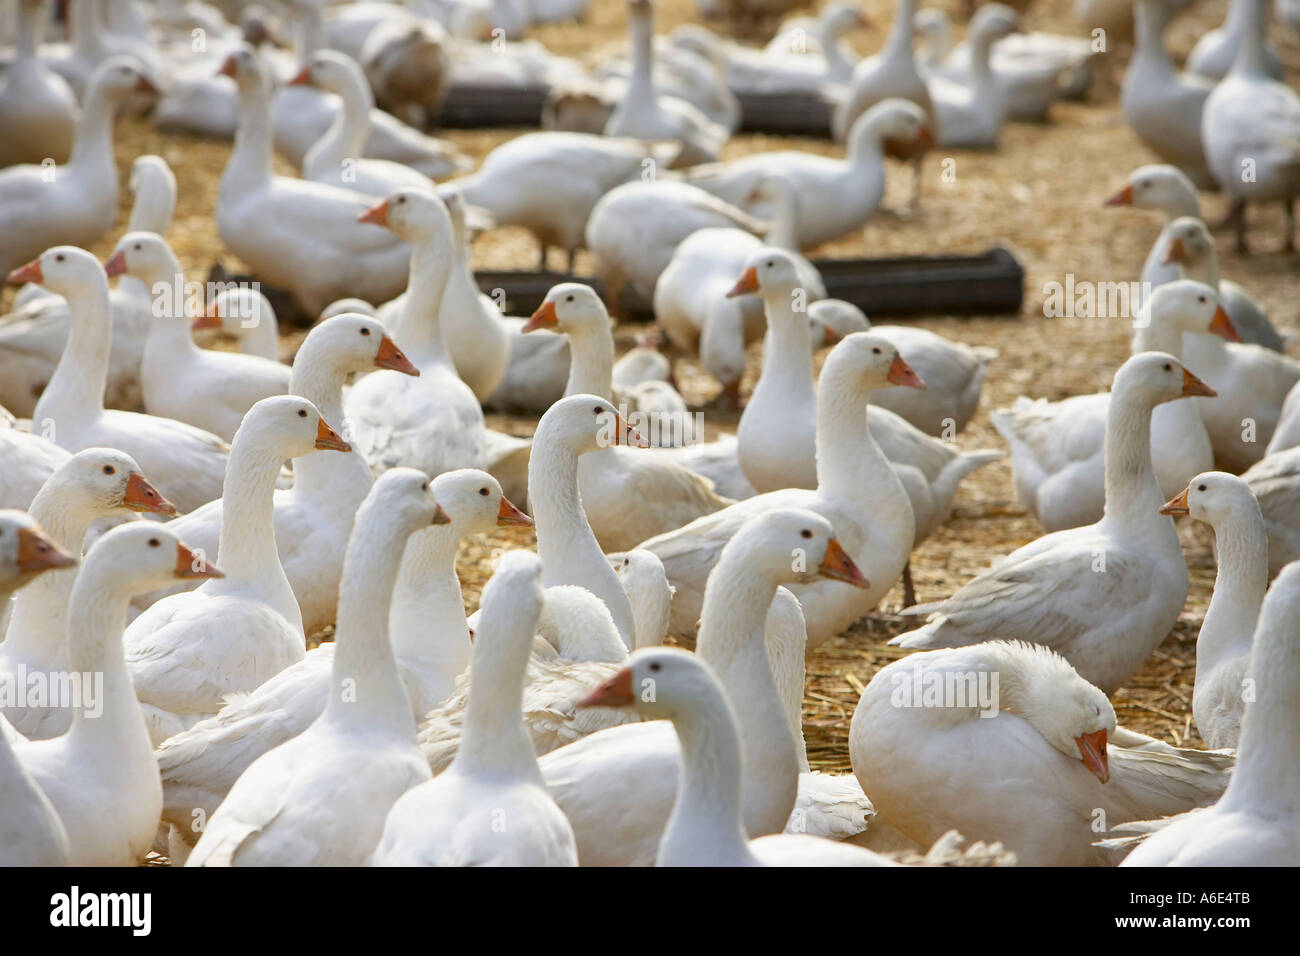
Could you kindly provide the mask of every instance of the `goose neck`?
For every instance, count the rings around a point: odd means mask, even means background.
[[[612,377],[614,362],[614,347],[612,335],[607,329],[585,328],[572,330],[568,335],[571,355],[569,375],[566,383],[564,395],[591,394],[607,400],[612,400]]]
[[[531,738],[523,721],[521,701],[525,671],[532,643],[535,620],[527,620],[525,616],[507,619],[505,615],[485,613],[481,622],[482,636],[474,642],[471,670],[471,683],[463,733],[455,762],[461,769],[471,773],[494,773],[541,783],[542,779]]]
[[[18,2],[18,30],[15,38],[13,59],[11,69],[20,62],[26,62],[35,58],[41,35],[43,17],[45,10],[43,5],[37,6],[22,2]]]
[[[96,179],[106,180],[106,187],[116,191],[117,180],[113,144],[113,130],[115,119],[115,98],[103,83],[91,82],[87,88],[80,118],[78,119],[73,147],[64,171],[64,175],[74,172],[79,174],[97,173]]]
[[[1135,5],[1135,65],[1141,68],[1149,77],[1151,73],[1174,75],[1177,71],[1176,66],[1164,43],[1164,36],[1169,20],[1169,14],[1165,7],[1165,0],[1139,0]]]
[[[413,242],[406,300],[396,338],[407,352],[418,357],[417,364],[448,361],[440,320],[440,312],[452,263],[449,228],[439,227],[432,234],[420,238]]]
[[[913,31],[913,22],[918,6],[918,0],[898,0],[895,10],[890,32],[885,45],[885,56],[912,55]]]
[[[1232,13],[1240,18],[1235,23],[1240,32],[1237,50],[1230,71],[1233,75],[1262,77],[1266,76],[1265,55],[1266,0],[1235,0]]]
[[[217,562],[232,583],[264,583],[268,575],[285,577],[276,548],[274,528],[274,489],[284,458],[283,454],[259,441],[255,430],[241,426],[231,447],[223,487],[222,522]]]
[[[294,461],[294,496],[325,503],[330,509],[359,505],[373,483],[373,475],[362,457],[356,451],[326,455],[308,454]],[[308,340],[298,354],[292,368],[289,392],[309,400],[315,405],[323,419],[336,427],[347,439],[348,432],[342,397],[348,371],[332,361]],[[344,498],[349,489],[353,497]]]
[[[1132,345],[1132,354],[1154,351],[1164,352],[1182,360],[1182,332],[1170,321],[1154,314],[1149,301],[1140,314],[1139,322],[1134,330]]]
[[[102,411],[111,347],[111,319],[107,278],[101,273],[88,285],[82,285],[65,293],[72,321],[64,351],[33,413],[34,426],[42,428],[49,425],[70,428],[98,416]]]
[[[772,212],[769,231],[766,238],[767,244],[796,253],[800,252],[798,236],[798,213],[796,196],[792,188],[782,186],[775,190],[771,200]]]
[[[649,12],[632,11],[629,20],[629,29],[631,40],[632,65],[627,94],[629,98],[654,98],[653,61],[653,24]]]
[[[578,487],[578,455],[568,448],[557,443],[535,441],[529,464],[529,486],[539,554],[544,571],[571,563],[577,551],[600,551],[584,512]]]
[[[470,664],[473,648],[465,618],[463,597],[455,565],[462,530],[454,520],[450,525],[435,526],[418,531],[408,539],[393,593],[389,624],[394,653],[404,672],[420,675],[422,684],[428,687],[434,703],[450,693],[456,679]]]
[[[764,350],[765,363],[757,388],[767,387],[787,396],[800,395],[811,398],[814,387],[811,332],[806,312],[796,312],[793,306],[793,297],[798,290],[776,290],[763,297],[767,323],[766,340]]]
[[[86,706],[74,708],[71,734],[81,735],[114,727],[123,720],[140,719],[133,683],[126,664],[123,643],[130,593],[121,578],[129,569],[114,565],[104,566],[92,562],[82,567],[72,588],[68,614],[68,665],[70,673],[103,676],[97,701],[85,701]]]
[[[1104,478],[1105,500],[1103,521],[1124,528],[1130,533],[1140,533],[1140,529],[1151,529],[1154,521],[1160,521],[1173,534],[1172,519],[1157,514],[1163,502],[1154,473],[1150,449],[1151,420],[1153,404],[1138,395],[1122,389],[1112,391],[1109,404],[1104,445]]]
[[[1268,537],[1258,504],[1252,500],[1229,521],[1214,528],[1217,570],[1214,588],[1197,642],[1197,673],[1207,673],[1222,661],[1249,653],[1259,613],[1268,585]]]
[[[363,156],[366,141],[370,131],[370,111],[373,107],[373,99],[368,86],[363,83],[347,82],[343,89],[336,91],[341,100],[341,106],[327,130],[310,150],[303,163],[303,168],[319,172],[336,172],[345,160],[354,160]]]
[[[222,178],[222,184],[236,190],[244,190],[269,183],[272,177],[271,150],[272,108],[270,95],[262,78],[254,77],[240,84],[238,89],[239,109],[239,122],[235,136],[235,143]]]

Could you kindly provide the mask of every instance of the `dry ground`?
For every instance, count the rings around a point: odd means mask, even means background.
[[[959,440],[964,447],[1002,447],[986,413],[1022,394],[1052,398],[1104,389],[1128,350],[1123,319],[1053,320],[1042,317],[1043,284],[1073,272],[1077,280],[1133,281],[1160,226],[1152,214],[1104,209],[1101,202],[1133,167],[1153,160],[1125,125],[1116,105],[1116,81],[1127,50],[1112,50],[1088,103],[1057,104],[1049,126],[1010,125],[996,154],[955,152],[956,181],[940,181],[941,151],[926,158],[923,203],[916,214],[879,213],[863,230],[822,247],[816,254],[846,256],[977,251],[999,242],[1011,246],[1026,268],[1025,301],[1020,317],[926,318],[924,326],[958,339],[997,347],[1002,354],[990,372],[980,412]],[[1041,529],[1015,502],[1008,465],[1000,462],[968,478],[957,497],[953,518],[912,557],[918,592],[923,600],[946,596],[997,557],[1035,538]],[[1189,600],[1175,630],[1115,702],[1121,722],[1176,744],[1201,745],[1189,716],[1195,641],[1213,580],[1212,537],[1204,528],[1182,528],[1192,583]],[[847,771],[846,736],[859,691],[879,667],[899,655],[883,642],[906,627],[893,613],[901,603],[897,588],[880,611],[810,656],[804,726],[814,768]],[[212,216],[228,144],[159,134],[137,119],[119,126],[118,155],[123,178],[136,154],[158,152],[174,167],[181,188],[172,238],[190,277],[200,280],[223,250]],[[1296,328],[1297,257],[1279,254],[1281,217],[1275,209],[1252,212],[1252,236],[1257,255],[1234,257],[1227,237],[1219,238],[1224,274],[1247,285],[1267,305],[1280,328]],[[624,13],[618,0],[594,0],[587,24],[550,26],[534,31],[553,50],[578,56],[623,37]],[[531,535],[503,532],[466,544],[460,564],[468,610],[475,607],[496,546],[533,546]],[[475,248],[475,264],[499,268],[530,268],[536,260],[533,242],[519,230],[499,230],[482,237]],[[1170,44],[1181,57],[1200,33],[1222,21],[1227,0],[1206,0],[1175,24]],[[728,145],[727,156],[791,146],[838,156],[840,149],[825,141],[746,135]],[[1029,27],[1076,33],[1069,0],[1041,0],[1026,17]],[[864,0],[876,26],[850,38],[861,53],[879,48],[891,18],[889,0]],[[445,134],[477,158],[519,131],[497,130]],[[692,0],[657,0],[659,31],[696,18]],[[715,388],[689,359],[679,358],[678,369],[692,401],[707,401]],[[909,171],[894,167],[885,200],[891,209],[902,209],[910,188]],[[1300,39],[1277,26],[1273,32],[1293,76],[1300,67]],[[527,434],[533,422],[517,419],[494,424]],[[736,419],[710,412],[710,422],[729,431]],[[286,358],[302,336],[296,332],[283,342]],[[1207,197],[1207,215],[1218,215],[1222,201]],[[117,232],[93,250],[107,256]],[[761,358],[756,348],[751,360],[751,381]]]

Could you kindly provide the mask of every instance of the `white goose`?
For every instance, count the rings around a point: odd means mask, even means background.
[[[929,88],[917,65],[913,49],[913,23],[920,0],[897,0],[889,35],[882,50],[858,62],[848,81],[846,94],[836,108],[832,118],[832,129],[835,140],[844,142],[850,138],[850,132],[860,116],[886,99],[899,98],[910,101],[921,108],[929,118],[934,114]]]
[[[1139,167],[1132,172],[1123,186],[1105,201],[1106,206],[1125,206],[1162,212],[1165,218],[1163,230],[1150,249],[1141,271],[1141,282],[1149,284],[1152,288],[1180,277],[1178,265],[1164,262],[1171,237],[1165,234],[1169,227],[1176,219],[1188,216],[1200,218],[1201,212],[1196,187],[1183,171],[1176,166],[1167,164],[1150,164]]]
[[[91,447],[73,456],[53,473],[31,504],[31,515],[62,550],[79,555],[88,530],[96,520],[140,512],[173,515],[176,509],[151,486],[131,456],[109,449]],[[51,687],[56,686],[54,675],[68,673],[67,612],[76,573],[70,570],[47,574],[23,589],[13,603],[0,652],[0,673],[24,683],[30,675],[44,674]],[[71,722],[73,711],[50,700],[44,704],[8,705],[0,712],[18,732],[30,739],[42,739],[65,733]]]
[[[215,435],[170,419],[103,408],[103,395],[110,355],[111,321],[107,277],[100,263],[86,251],[69,246],[56,246],[10,276],[11,281],[39,281],[67,300],[73,321],[66,349],[33,412],[35,427],[62,447],[73,452],[92,446],[112,447],[129,453],[158,484],[181,511],[187,511],[219,496],[229,448]]]
[[[713,492],[712,482],[689,470],[674,458],[655,452],[619,447],[607,447],[580,457],[578,471],[584,511],[600,546],[605,551],[623,551],[652,536],[673,530],[699,517],[716,511],[730,503]],[[611,383],[614,349],[608,313],[593,289],[580,283],[563,283],[552,288],[524,330],[553,329],[568,337],[572,359],[565,395],[593,394],[610,401],[613,397]],[[638,508],[628,509],[628,501],[638,502]]]
[[[1180,750],[1117,727],[1114,711],[1105,694],[1082,678],[1065,660],[1048,649],[1017,642],[996,641],[973,647],[935,651],[899,659],[877,672],[861,696],[850,727],[849,749],[854,771],[883,819],[923,846],[955,827],[969,839],[1002,841],[1026,866],[1097,865],[1108,861],[1104,852],[1092,846],[1098,822],[1105,827],[1205,805],[1217,798],[1226,784],[1232,757],[1195,750]]]
[[[252,690],[306,653],[300,610],[276,551],[273,511],[275,481],[282,462],[321,450],[351,450],[308,400],[295,396],[276,396],[257,403],[244,418],[233,444],[223,497],[222,528],[217,558],[230,576],[204,584],[194,591],[171,595],[149,607],[132,622],[125,636],[128,662],[155,744],[220,709],[227,694]]]
[[[0,732],[0,804],[5,808],[0,814],[0,866],[60,866],[68,864],[70,857],[67,833],[54,806],[20,761],[11,745],[11,732]],[[16,510],[4,509],[0,511],[0,601],[7,605],[12,594],[44,571],[72,566],[76,560],[46,538],[32,517]]]
[[[430,490],[430,478],[414,469],[392,469],[379,478],[359,510],[346,556],[339,605],[339,626],[324,712],[299,735],[261,756],[244,771],[205,827],[186,866],[363,865],[376,847],[389,809],[402,794],[430,777],[415,740],[415,726],[386,624],[395,581],[408,537],[428,524],[448,521]]]
[[[939,145],[946,148],[991,149],[997,146],[1001,128],[1007,118],[1010,102],[1010,90],[989,65],[992,44],[1018,30],[1015,12],[1001,3],[982,7],[971,23],[969,64],[961,83],[942,76],[931,76],[927,80]]]
[[[449,520],[417,531],[407,539],[387,618],[387,630],[413,721],[419,721],[448,695],[469,662],[471,645],[455,563],[458,546],[467,535],[488,531],[499,525],[526,524],[530,521],[502,496],[494,480],[483,472],[467,469],[439,475],[430,488]],[[325,642],[310,650],[300,662],[289,666],[247,694],[231,700],[217,714],[168,739],[157,749],[164,790],[163,822],[173,826],[184,843],[191,843],[194,820],[210,818],[242,773],[262,755],[297,736],[315,721],[328,706],[337,642]]]
[[[1182,609],[1188,589],[1187,571],[1172,520],[1157,513],[1163,502],[1152,465],[1150,442],[1152,412],[1159,404],[1186,396],[1214,394],[1212,390],[1167,353],[1147,352],[1129,358],[1116,374],[1107,412],[1105,443],[1105,512],[1099,522],[1042,536],[999,561],[945,600],[906,609],[903,614],[931,614],[928,624],[894,638],[890,643],[913,649],[945,648],[1014,638],[1046,646],[1066,657],[1084,679],[1109,692],[1121,686],[1168,633]]]
[[[134,92],[157,92],[139,63],[127,58],[113,57],[97,67],[88,87],[72,153],[67,163],[61,166],[24,164],[0,169],[0,206],[3,210],[4,235],[0,238],[0,271],[6,273],[58,242],[89,246],[113,225],[117,209],[117,175],[112,142],[116,106]]]
[[[1294,447],[1269,454],[1241,475],[1257,499],[1266,524],[1269,551],[1268,560],[1270,577],[1274,576],[1287,564],[1300,558],[1300,450]]]
[[[752,519],[731,539],[709,577],[697,644],[699,656],[715,670],[742,724],[744,829],[753,837],[783,831],[797,800],[798,746],[770,666],[764,628],[777,587],[821,574],[856,587],[867,583],[833,534],[830,521],[803,508],[779,508]],[[594,734],[544,756],[539,762],[548,787],[573,825],[583,865],[650,864],[671,811],[680,767],[680,748],[672,728],[661,721],[622,725]],[[791,552],[803,555],[807,562],[791,563]]]
[[[195,331],[218,329],[224,334],[235,339],[240,353],[275,361],[279,361],[279,345],[278,324],[274,309],[268,299],[260,291],[241,284],[233,289],[224,289],[207,305],[202,315],[196,317],[191,327]]]
[[[277,361],[199,348],[193,340],[183,271],[178,260],[162,236],[147,232],[129,232],[122,237],[104,268],[109,277],[131,275],[156,294],[159,288],[171,291],[155,299],[155,313],[145,342],[140,375],[145,407],[149,414],[180,420],[231,441],[249,407],[264,398],[288,392],[291,369]]]
[[[872,428],[877,412],[865,412],[867,392],[893,384],[918,384],[919,380],[890,344],[868,332],[847,336],[827,357],[817,398],[817,490],[790,488],[752,497],[639,545],[659,556],[675,590],[672,613],[672,634],[692,636],[704,603],[703,583],[725,548],[753,516],[788,507],[808,508],[832,521],[854,560],[861,566],[871,586],[852,590],[835,581],[792,585],[807,618],[808,646],[813,649],[836,635],[874,607],[900,576],[912,547],[915,525],[907,492],[873,437]]]
[[[240,127],[222,179],[216,214],[219,231],[226,246],[244,261],[256,264],[259,277],[269,284],[290,291],[308,314],[317,314],[326,304],[344,295],[358,295],[370,301],[386,301],[402,290],[409,260],[409,248],[392,235],[356,222],[367,206],[363,193],[323,184],[273,175],[271,168],[271,81],[266,67],[251,48],[242,47],[226,59],[220,70],[237,81],[240,101]]]
[[[67,82],[47,66],[37,54],[47,11],[43,0],[22,0],[17,4],[18,28],[13,54],[0,89],[0,127],[9,131],[0,147],[0,168],[22,163],[40,164],[48,158],[55,163],[67,163],[74,145],[78,114],[77,100]]]
[[[373,475],[362,457],[353,451],[340,456],[305,456],[295,463],[292,487],[276,489],[273,497],[276,546],[284,572],[298,602],[305,634],[313,634],[334,621],[343,558],[355,513],[373,483]],[[346,313],[321,322],[308,333],[295,358],[289,391],[312,402],[326,422],[339,422],[342,433],[350,432],[343,414],[343,388],[348,376],[383,369],[410,375],[418,373],[375,319]],[[207,554],[217,553],[224,517],[224,501],[219,498],[176,520],[176,531]],[[165,595],[152,593],[134,602],[142,609]]]
[[[1241,479],[1218,471],[1195,475],[1186,488],[1160,509],[1165,514],[1190,516],[1214,528],[1217,573],[1214,590],[1197,639],[1196,679],[1191,709],[1200,735],[1210,749],[1237,748],[1247,689],[1245,682],[1249,667],[1253,634],[1268,584],[1268,535],[1260,508],[1248,484]]]
[[[402,189],[362,215],[362,221],[382,226],[411,243],[408,288],[401,317],[393,331],[420,372],[418,378],[397,379],[391,376],[368,376],[354,385],[344,402],[352,437],[359,452],[376,472],[398,465],[415,467],[433,476],[457,467],[481,467],[484,463],[484,418],[475,395],[458,376],[447,350],[441,327],[441,305],[455,263],[454,236],[451,220],[443,201],[431,192]]]
[[[578,858],[573,829],[547,791],[521,717],[521,692],[525,668],[543,601],[541,560],[528,552],[506,554],[483,593],[483,611],[474,648],[473,683],[463,738],[455,760],[443,774],[408,791],[392,807],[372,861],[373,865],[577,865]],[[504,830],[492,822],[502,816],[512,822]]]
[[[821,57],[825,78],[832,83],[842,84],[848,82],[859,59],[842,35],[854,29],[869,27],[870,23],[858,5],[850,0],[838,0],[825,5],[816,18],[796,17],[784,22],[763,50],[771,55],[791,53],[797,56]]]
[[[1099,521],[1107,503],[1104,461],[1110,393],[1075,395],[1058,402],[1018,398],[1012,407],[995,410],[990,417],[994,426],[1010,445],[1013,476],[1018,498],[1049,532]],[[1184,333],[1212,333],[1233,342],[1238,337],[1213,288],[1200,282],[1179,280],[1158,287],[1133,322],[1132,353],[1161,352],[1182,360]],[[1152,413],[1150,448],[1160,494],[1169,499],[1194,476],[1213,467],[1214,452],[1200,413],[1191,402],[1175,402],[1158,406]]]
[[[69,459],[69,453],[43,436],[19,429],[13,416],[0,406],[0,460],[5,461],[5,468],[0,473],[0,509],[26,510],[51,474]]]
[[[1241,43],[1248,16],[1245,3],[1234,0],[1229,5],[1228,12],[1222,27],[1207,31],[1200,36],[1187,59],[1187,70],[1214,80],[1221,80],[1230,69]],[[1279,82],[1284,80],[1284,67],[1273,44],[1266,41],[1263,50],[1263,66],[1268,75]],[[1281,2],[1277,4],[1280,13],[1285,3]]]
[[[1155,833],[1125,859],[1123,866],[1291,866],[1300,856],[1300,819],[1293,796],[1300,783],[1300,768],[1293,744],[1298,727],[1296,701],[1300,691],[1300,642],[1296,638],[1296,623],[1300,618],[1300,565],[1292,564],[1282,571],[1265,599],[1254,638],[1250,674],[1257,686],[1256,699],[1245,709],[1235,771],[1223,797],[1212,808],[1179,818]]]
[[[74,585],[68,614],[70,667],[77,672],[102,675],[103,684],[93,702],[81,700],[67,733],[47,740],[20,743],[15,749],[18,758],[55,807],[68,836],[73,866],[130,866],[140,863],[153,844],[163,797],[153,749],[123,654],[123,632],[130,595],[163,585],[169,578],[193,575],[217,579],[222,572],[215,566],[201,561],[166,527],[141,521],[108,531],[90,550]]]

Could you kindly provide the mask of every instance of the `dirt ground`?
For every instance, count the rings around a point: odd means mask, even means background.
[[[923,202],[916,213],[880,212],[863,229],[816,250],[814,255],[847,256],[978,251],[1002,242],[1012,249],[1026,268],[1025,302],[1020,316],[923,319],[922,325],[944,335],[1001,350],[985,386],[980,412],[959,439],[963,448],[1004,447],[987,414],[1022,394],[1052,398],[1105,389],[1129,347],[1123,319],[1061,320],[1043,318],[1044,284],[1073,273],[1077,281],[1134,281],[1160,223],[1154,214],[1103,208],[1102,201],[1134,167],[1154,160],[1125,125],[1117,107],[1117,83],[1128,49],[1111,49],[1087,103],[1056,104],[1049,125],[1009,125],[997,153],[933,152],[925,159]],[[1037,537],[1042,531],[1015,501],[1008,464],[1000,462],[965,480],[950,522],[913,554],[912,565],[921,600],[945,597],[997,557]],[[1190,597],[1175,630],[1114,702],[1121,723],[1176,744],[1200,746],[1190,713],[1195,637],[1204,614],[1214,576],[1211,533],[1184,520],[1181,529],[1191,577]],[[810,761],[817,770],[847,771],[847,729],[859,692],[879,667],[900,655],[883,641],[908,628],[894,613],[902,601],[897,587],[876,613],[810,655],[804,714]],[[147,151],[163,155],[177,173],[180,195],[172,239],[190,278],[200,280],[217,257],[236,267],[218,238],[212,213],[229,144],[159,134],[141,120],[124,120],[118,131],[118,156],[123,180],[134,157]],[[1297,257],[1281,255],[1281,212],[1252,209],[1253,256],[1235,256],[1227,235],[1218,237],[1224,276],[1241,282],[1266,304],[1280,330],[1296,329]],[[558,52],[580,56],[623,37],[625,17],[619,0],[594,0],[586,24],[544,26],[531,34]],[[465,544],[460,563],[468,611],[476,607],[493,547],[532,547],[532,534],[503,531]],[[475,264],[483,267],[530,268],[536,263],[534,242],[518,229],[486,233],[475,246]],[[1169,44],[1181,58],[1201,32],[1223,21],[1227,0],[1204,0],[1174,25]],[[730,142],[726,156],[795,147],[837,156],[841,150],[827,141],[746,135]],[[1070,0],[1039,0],[1025,16],[1029,28],[1076,34]],[[893,13],[889,0],[864,0],[875,27],[849,37],[860,54],[880,47]],[[478,159],[519,130],[451,131],[444,134]],[[677,357],[677,371],[691,402],[706,402],[717,388],[688,357]],[[658,31],[698,18],[692,0],[656,0]],[[901,210],[911,190],[910,171],[897,165],[891,169],[885,205]],[[1273,36],[1290,71],[1300,70],[1300,38],[1275,25]],[[494,418],[493,424],[526,435],[532,422]],[[709,410],[710,425],[732,431],[736,418]],[[940,181],[940,161],[955,158],[956,181]],[[125,214],[117,231],[92,251],[106,256],[125,223]],[[1205,199],[1207,217],[1218,216],[1223,202],[1213,195]],[[762,357],[755,346],[745,389],[747,394]],[[285,336],[284,357],[291,355],[302,333]],[[619,329],[620,345],[630,345],[630,329]]]

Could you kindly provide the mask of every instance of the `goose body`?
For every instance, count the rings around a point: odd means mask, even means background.
[[[917,64],[913,49],[913,22],[919,5],[918,0],[899,0],[895,5],[893,21],[884,48],[876,54],[863,59],[856,64],[848,81],[846,94],[837,106],[832,117],[832,131],[837,141],[847,141],[854,125],[860,116],[886,99],[899,98],[910,101],[922,109],[929,118],[935,116],[929,88]]]
[[[1287,564],[1300,558],[1300,455],[1300,450],[1290,448],[1267,455],[1241,475],[1242,479],[1248,483],[1259,504],[1267,528],[1269,553],[1268,557],[1270,578],[1274,576]]]
[[[48,157],[56,163],[67,163],[73,149],[78,117],[77,100],[67,82],[44,63],[36,53],[41,38],[45,5],[37,0],[25,0],[18,4],[18,27],[14,55],[0,87],[0,125],[10,133],[0,147],[0,168],[22,163],[39,164]]]

